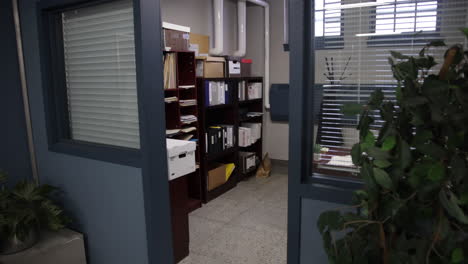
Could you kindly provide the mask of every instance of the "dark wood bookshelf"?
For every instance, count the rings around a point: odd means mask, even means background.
[[[168,136],[168,138],[179,139],[190,134],[194,136],[191,138],[199,140],[199,132],[200,130],[198,121],[189,123],[184,123],[180,120],[182,115],[193,115],[199,117],[197,105],[185,106],[180,105],[180,100],[187,100],[192,99],[198,101],[196,87],[196,76],[195,69],[196,65],[195,60],[195,53],[191,51],[164,51],[164,54],[171,53],[175,53],[176,59],[176,81],[177,87],[168,89],[164,89],[165,97],[177,97],[178,101],[167,103],[165,103],[166,111],[166,129],[182,129],[188,127],[195,127],[196,130],[188,132],[180,132],[174,135]],[[184,177],[187,177],[188,189],[188,198],[187,207],[190,212],[201,207],[202,195],[200,170],[198,168],[196,171]],[[198,141],[197,143],[196,156],[196,161],[199,165],[201,157],[201,153]],[[194,88],[179,88],[179,86],[185,86],[187,85],[194,85]]]
[[[236,77],[232,78],[197,78],[198,106],[200,133],[199,131],[200,138],[199,142],[201,151],[203,157],[200,161],[202,196],[202,200],[206,203],[212,200],[235,187],[239,181],[253,175],[243,175],[241,172],[239,158],[239,151],[244,151],[255,152],[260,160],[263,154],[262,149],[262,139],[260,139],[254,144],[246,148],[238,147],[238,133],[241,122],[250,122],[263,123],[263,117],[242,117],[239,111],[241,109],[252,112],[263,112],[263,99],[255,99],[244,101],[239,101],[238,89],[240,81],[253,82],[263,82],[263,77]],[[213,153],[206,153],[205,133],[207,132],[207,128],[214,125],[232,125],[234,128],[235,146],[221,152]],[[225,104],[205,106],[206,99],[205,86],[206,81],[224,81],[228,85],[230,101]],[[215,163],[234,163],[236,167],[228,181],[222,185],[210,191],[207,190],[208,182],[207,183],[208,172]],[[251,171],[256,171],[256,168]]]

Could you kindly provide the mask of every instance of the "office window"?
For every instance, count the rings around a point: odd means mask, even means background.
[[[80,7],[68,7],[62,10],[48,11],[45,16],[49,24],[46,30],[50,40],[47,45],[50,50],[44,57],[48,57],[51,62],[47,70],[49,83],[52,88],[46,91],[51,98],[48,102],[52,123],[49,128],[54,136],[53,143],[62,142],[106,147],[130,149],[139,149],[139,126],[135,54],[133,5],[130,0],[113,1]]]
[[[356,129],[360,116],[346,116],[341,113],[341,107],[347,103],[366,103],[371,93],[380,88],[388,100],[394,100],[396,84],[388,60],[391,50],[397,51],[406,55],[417,56],[422,47],[421,45],[437,39],[444,40],[448,46],[458,43],[467,43],[464,35],[460,33],[459,28],[467,24],[468,8],[468,2],[464,0],[436,1],[379,1],[358,2],[351,0],[343,0],[340,7],[345,30],[346,44],[342,50],[315,50],[315,60],[314,113],[315,117],[314,148],[315,152],[313,164],[316,173],[321,173],[328,176],[341,176],[352,177],[356,175],[357,169],[352,162],[350,152],[353,145],[359,141],[359,131]],[[383,22],[385,12],[390,6],[399,10],[399,14],[391,13],[395,18],[389,18],[391,29],[383,28],[384,23],[380,23],[378,28],[369,27],[376,18],[376,9],[378,19]],[[431,48],[430,52],[441,64],[446,47]],[[412,27],[411,31],[427,29],[431,31],[420,34],[405,35],[406,29]],[[373,128],[376,134],[384,122],[378,119],[379,113],[375,113],[376,123]],[[384,32],[384,38],[380,40],[368,38]],[[403,19],[403,14],[411,14],[413,23]],[[436,27],[437,35],[427,34],[433,32]],[[437,66],[433,71],[439,71]]]
[[[340,8],[342,0],[315,0],[315,40],[316,48],[322,49],[329,48],[327,49],[339,48],[343,47],[342,17],[342,13]]]
[[[387,34],[401,33],[428,32],[437,30],[437,15],[438,5],[437,1],[428,1],[424,0],[410,1],[395,0],[391,1],[387,0],[377,0],[377,3],[382,4],[382,5],[376,7],[375,33],[384,35]]]

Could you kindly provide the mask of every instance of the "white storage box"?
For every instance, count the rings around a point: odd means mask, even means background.
[[[190,173],[195,171],[196,169],[195,157],[196,143],[190,141],[170,139],[166,139],[167,146],[168,166],[168,174],[169,180],[172,180]]]

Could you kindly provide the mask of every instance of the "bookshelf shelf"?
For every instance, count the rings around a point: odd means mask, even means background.
[[[220,105],[215,105],[206,107],[206,110],[212,110],[223,109],[228,108],[232,108],[235,106],[232,104],[218,104]]]
[[[263,82],[263,77],[241,77],[237,78],[197,78],[198,105],[200,134],[200,138],[199,142],[203,157],[200,163],[202,184],[203,202],[206,203],[235,187],[240,180],[252,175],[245,175],[241,173],[240,165],[239,151],[245,151],[254,152],[261,159],[263,154],[261,139],[252,145],[246,148],[238,147],[238,131],[241,123],[249,121],[259,123],[263,123],[263,116],[245,118],[247,117],[242,117],[240,110],[247,112],[263,112],[263,99],[256,99],[239,102],[239,86],[241,81],[252,82]],[[230,125],[234,127],[235,146],[221,152],[213,153],[205,153],[207,144],[205,136],[210,126],[216,126],[219,125]],[[208,171],[217,163],[234,163],[236,168],[228,181],[222,185],[210,191],[207,190],[208,182]],[[211,81],[218,82],[225,82],[228,88],[226,100],[229,103],[209,106],[206,105],[208,94],[207,95],[206,83]],[[256,171],[256,167],[251,170]]]
[[[240,101],[239,102],[240,105],[251,104],[255,103],[259,103],[263,102],[263,99],[261,98],[257,99],[255,99]]]
[[[230,148],[218,153],[209,154],[205,156],[205,158],[206,160],[211,162],[227,156],[231,154],[235,153],[239,150],[238,149],[237,147],[232,147]]]

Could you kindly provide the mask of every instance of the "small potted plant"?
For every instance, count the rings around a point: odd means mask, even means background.
[[[23,180],[17,183],[13,188],[9,188],[5,185],[7,177],[5,173],[0,172],[0,255],[5,255],[19,252],[31,247],[39,240],[40,231],[46,229],[56,231],[63,229],[69,220],[63,213],[62,209],[50,199],[51,195],[58,191],[58,189],[49,185],[42,185],[38,186],[34,182]]]

